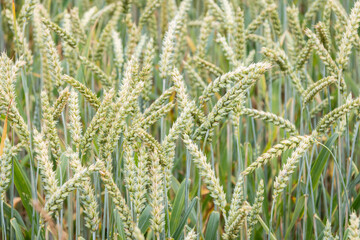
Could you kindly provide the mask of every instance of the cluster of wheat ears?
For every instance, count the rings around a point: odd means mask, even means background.
[[[2,122],[0,152],[0,230],[2,239],[222,239],[360,239],[360,202],[359,183],[360,143],[357,139],[360,122],[359,35],[360,1],[317,0],[313,1],[231,0],[121,0],[113,1],[1,0],[0,50],[0,106]]]

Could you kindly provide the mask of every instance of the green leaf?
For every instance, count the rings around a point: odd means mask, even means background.
[[[329,149],[331,149],[331,147],[335,142],[339,135],[337,134],[339,133],[334,133],[327,141],[325,145],[327,147],[323,147],[313,165],[311,171],[312,186],[314,191],[315,191],[317,187],[322,173],[325,167],[327,161],[330,155],[330,153]]]
[[[219,225],[220,216],[219,212],[215,211],[213,211],[210,215],[209,220],[207,224],[205,236],[205,240],[216,240],[217,238],[217,232]]]
[[[10,221],[11,225],[14,229],[15,230],[16,238],[18,240],[23,240],[24,238],[20,227],[16,219],[17,218],[12,218]]]
[[[150,205],[147,205],[141,214],[139,218],[139,221],[138,225],[142,233],[145,234],[149,227],[150,226],[151,212],[152,209]]]
[[[3,202],[4,215],[8,217],[9,220],[11,217],[11,211],[13,211],[14,218],[17,220],[18,224],[20,224],[22,228],[23,226],[24,228],[26,227],[24,222],[23,221],[21,216],[18,211],[14,208],[12,209],[10,205],[7,203]]]
[[[175,232],[172,236],[172,238],[176,240],[180,239],[181,234],[187,221],[188,217],[192,210],[192,209],[195,205],[197,201],[197,198],[194,198],[191,202],[188,208],[185,213],[181,219],[181,220]]]
[[[57,168],[56,171],[56,179],[57,179],[59,183],[64,183],[66,179],[67,170],[68,162],[68,158],[64,152],[60,157],[60,163]],[[61,172],[61,177],[60,175]]]
[[[185,196],[185,180],[183,180],[179,188],[178,187],[179,190],[177,191],[175,199],[173,204],[173,208],[171,213],[170,222],[170,233],[173,235],[178,225],[181,215],[182,212],[184,208]]]
[[[14,183],[23,205],[26,211],[28,216],[32,216],[32,214],[33,208],[31,204],[32,198],[31,191],[30,182],[25,172],[20,165],[20,164],[17,158],[14,158]],[[32,217],[29,217],[30,221],[31,221]]]
[[[285,237],[285,239],[288,239],[288,235],[297,221],[299,220],[299,216],[300,214],[303,210],[305,202],[305,196],[301,196],[298,201],[295,207],[295,209],[292,217],[291,222],[287,229]]]

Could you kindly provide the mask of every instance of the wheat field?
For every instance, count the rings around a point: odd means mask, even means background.
[[[358,138],[360,122],[360,1],[343,0],[96,0],[1,0],[0,37],[0,239],[118,239],[155,240],[306,239],[360,239],[360,142]]]

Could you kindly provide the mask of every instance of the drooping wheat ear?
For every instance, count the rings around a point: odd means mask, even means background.
[[[202,22],[201,21],[201,26],[200,31],[199,38],[197,46],[197,56],[201,58],[204,58],[206,54],[206,46],[210,35],[212,30],[212,25],[214,21],[214,17],[208,13],[207,13]]]
[[[359,26],[360,20],[360,1],[357,1],[351,11],[351,13],[347,22],[343,36],[340,43],[338,55],[336,59],[338,63],[341,70],[346,69],[348,64],[348,58],[351,52],[351,48],[355,40],[355,36],[358,34],[357,31]]]
[[[112,16],[111,18],[101,33],[96,50],[94,56],[94,60],[100,60],[102,56],[104,51],[108,45],[111,39],[111,34],[112,32],[115,28],[120,17],[121,13],[123,10],[123,5],[122,1],[118,1],[120,2],[116,2],[116,6]]]
[[[237,104],[242,98],[242,94],[253,85],[256,81],[266,70],[270,68],[270,64],[266,63],[261,63],[254,68],[252,72],[248,72],[247,76],[235,84],[231,89],[227,91],[225,95],[218,100],[218,101],[199,128],[197,128],[194,134],[194,139],[202,139],[207,133],[209,131],[208,135],[210,140],[213,133],[214,127],[218,125],[221,120],[234,109]]]
[[[337,83],[337,79],[335,77],[331,76],[330,77],[326,77],[310,85],[303,94],[303,107],[315,97],[315,95],[323,89],[332,84]]]
[[[160,6],[161,1],[159,0],[152,0],[154,1],[150,1],[146,2],[146,6],[140,17],[139,24],[139,29],[142,29],[142,25],[143,27],[148,21],[151,17],[156,9],[157,8]]]
[[[302,136],[292,136],[287,139],[280,141],[280,143],[275,145],[257,158],[255,162],[251,163],[242,173],[244,175],[250,174],[258,168],[264,165],[270,160],[281,155],[283,152],[289,149],[292,149],[298,146],[305,138]]]
[[[191,83],[195,85],[197,89],[202,90],[206,88],[207,86],[206,84],[197,72],[193,68],[188,62],[184,61],[183,60],[184,69],[185,69],[187,73],[189,78],[190,78]]]
[[[226,58],[230,63],[234,67],[239,65],[237,58],[233,50],[229,45],[224,37],[219,33],[217,33],[217,37],[216,41],[221,45],[223,51]]]
[[[133,223],[131,214],[130,210],[126,204],[126,202],[121,193],[119,189],[115,183],[112,177],[112,174],[107,170],[104,162],[98,160],[99,164],[99,170],[100,176],[104,184],[110,195],[111,196],[116,209],[117,209],[120,216],[123,222],[125,231],[126,239],[131,240],[134,238],[134,234],[135,224]]]
[[[303,35],[302,30],[300,25],[298,13],[299,13],[298,8],[294,6],[290,7],[287,7],[286,11],[287,11],[288,20],[290,31],[293,34],[295,42],[296,53],[298,54],[305,44],[305,42],[303,38]]]
[[[76,152],[78,152],[80,147],[80,143],[82,136],[82,126],[81,122],[79,105],[78,94],[74,91],[72,90],[70,94],[69,103],[69,111],[70,129],[72,140],[76,150]]]
[[[248,203],[249,202],[244,202],[240,209],[238,211],[236,217],[232,223],[227,226],[229,227],[225,227],[225,231],[222,236],[224,240],[230,240],[237,239],[240,231],[241,226],[245,223],[247,217],[252,208]]]
[[[23,29],[23,28],[26,23],[31,17],[33,13],[33,11],[37,3],[37,1],[35,0],[26,0],[22,6],[19,16],[17,17],[18,25],[19,29]]]
[[[204,59],[197,56],[194,56],[193,59],[194,63],[203,69],[208,70],[208,71],[216,76],[220,76],[220,75],[224,74],[223,70],[222,70],[215,65],[208,61],[207,61]]]
[[[121,72],[123,64],[124,64],[124,58],[123,47],[121,38],[119,38],[119,34],[117,31],[113,30],[111,34],[112,38],[114,55],[114,61],[119,71],[120,72]]]
[[[67,32],[56,24],[45,18],[42,18],[41,20],[44,25],[50,30],[52,30],[60,36],[63,40],[67,42],[71,47],[76,48],[76,40]]]
[[[260,180],[260,182],[258,186],[258,191],[257,189],[255,200],[253,205],[248,217],[248,225],[249,223],[248,230],[248,237],[250,237],[252,230],[257,223],[258,222],[257,217],[257,216],[261,214],[262,210],[262,207],[264,199],[264,184],[263,180]]]
[[[52,216],[63,207],[63,203],[67,198],[70,192],[71,192],[77,189],[77,188],[81,189],[83,186],[83,181],[89,178],[91,174],[95,171],[99,170],[99,166],[100,166],[99,162],[95,162],[97,163],[93,164],[86,168],[81,169],[80,171],[76,172],[74,176],[68,180],[52,194],[51,194],[49,198],[46,202],[44,208],[45,211],[48,212],[49,216]],[[53,175],[55,176],[55,172]]]
[[[19,151],[24,147],[23,143],[19,143],[19,144],[9,147],[5,146],[4,152],[0,157],[0,199],[4,200],[4,196],[6,191],[10,184],[12,171],[11,172],[12,166],[12,158],[16,156]]]
[[[327,26],[322,22],[318,22],[315,26],[316,33],[321,42],[325,48],[326,49],[329,51],[331,50],[331,40],[329,34],[329,30]]]
[[[317,134],[326,133],[327,129],[336,121],[341,117],[348,113],[349,112],[354,109],[358,109],[360,105],[360,97],[348,102],[345,104],[335,109],[323,117],[318,124],[315,130]]]
[[[190,232],[187,233],[185,240],[195,240],[197,236],[196,231],[195,233],[195,229],[191,229]]]
[[[98,206],[95,195],[93,187],[92,186],[91,179],[88,175],[88,177],[84,178],[81,184],[81,194],[80,196],[82,207],[83,205],[84,213],[85,226],[89,228],[94,233],[98,228],[99,222],[100,222],[98,210]],[[70,160],[70,165],[75,173],[81,171],[85,169],[82,165],[80,160],[78,154],[70,150],[67,154]]]
[[[358,218],[355,212],[352,212],[351,216],[350,214],[350,225],[348,229],[349,229],[349,239],[351,240],[360,239],[360,228],[359,223],[360,225],[360,218]]]
[[[307,41],[305,46],[301,50],[296,60],[295,67],[298,70],[302,69],[304,66],[306,62],[310,57],[310,56],[313,51],[314,46],[314,42],[312,41]]]
[[[220,184],[219,180],[215,175],[215,171],[207,161],[206,156],[202,152],[190,138],[185,132],[183,135],[183,140],[185,144],[187,149],[191,155],[196,166],[199,170],[201,176],[202,176],[207,187],[210,192],[211,197],[214,199],[214,202],[219,208],[224,217],[226,217],[226,212],[225,208],[227,204],[225,194],[221,185]]]
[[[235,37],[235,51],[237,59],[241,60],[240,61],[244,58],[246,51],[246,46],[244,18],[244,13],[240,7],[238,7],[236,13],[235,12],[235,17],[236,29],[234,37]]]
[[[244,197],[244,176],[240,174],[237,179],[236,183],[232,197],[230,207],[228,214],[227,220],[225,224],[225,228],[229,228],[230,225],[234,222],[238,215],[239,211],[241,211],[241,207],[243,206],[245,200]]]
[[[149,156],[148,155],[145,147],[140,147],[140,149],[138,153],[137,174],[137,181],[135,187],[134,201],[134,205],[137,215],[137,217],[139,217],[145,207],[145,205],[147,201],[146,196],[147,192],[147,188],[149,184],[148,161]]]
[[[296,90],[301,94],[305,91],[304,90],[301,84],[300,80],[297,76],[292,67],[290,64],[289,60],[283,50],[278,48],[276,50],[262,47],[262,53],[268,58],[277,63],[281,70],[282,71],[289,74],[293,84]]]
[[[49,155],[48,144],[46,140],[44,140],[43,134],[38,133],[36,129],[34,129],[34,141],[36,157],[37,164],[40,170],[40,174],[43,184],[46,199],[50,199],[50,198],[58,189],[58,183],[55,177],[56,175],[54,171],[53,170],[53,166],[52,162],[49,157]]]
[[[109,92],[106,93],[104,98],[98,110],[97,110],[95,115],[86,129],[85,133],[82,139],[81,140],[81,147],[83,152],[86,152],[89,148],[94,137],[96,133],[103,124],[105,123],[107,111],[109,110],[110,106],[115,94],[115,90],[110,88]]]
[[[281,194],[285,187],[287,186],[289,178],[291,175],[295,170],[299,161],[299,160],[302,156],[310,147],[312,143],[312,137],[314,136],[305,136],[300,142],[299,146],[296,149],[287,160],[286,164],[283,167],[279,174],[276,178],[274,182],[274,189],[273,198],[275,202],[277,198],[280,194]]]
[[[296,129],[295,125],[288,120],[269,112],[266,112],[254,109],[246,108],[241,108],[241,114],[250,116],[256,119],[260,119],[265,121],[266,122],[271,123],[289,132],[290,135],[297,135],[298,133],[297,129]]]
[[[142,68],[139,74],[140,81],[144,82],[144,88],[142,92],[142,97],[145,101],[149,101],[150,99],[150,95],[152,91],[153,83],[153,62],[155,54],[154,42],[152,38],[151,37],[146,45],[143,58],[144,58]]]
[[[174,163],[176,143],[179,134],[183,132],[189,133],[191,128],[193,124],[191,114],[191,110],[192,106],[188,105],[183,110],[180,115],[170,129],[168,135],[164,139],[161,144],[164,150],[165,160],[164,164],[166,184],[167,189],[170,189],[172,176],[172,171]],[[193,101],[191,104],[195,104]]]
[[[200,102],[203,104],[207,101],[209,101],[211,96],[222,88],[224,88],[230,85],[234,82],[236,83],[236,82],[240,81],[244,78],[250,73],[252,73],[261,69],[268,68],[269,68],[269,64],[264,62],[259,62],[261,63],[256,63],[252,64],[248,67],[240,66],[233,71],[224,74],[212,81],[204,90],[202,94],[199,98]]]
[[[47,140],[49,141],[51,152],[57,162],[59,160],[61,152],[60,145],[60,140],[58,134],[57,135],[56,123],[53,118],[53,113],[51,112],[51,108],[49,102],[48,96],[46,92],[42,90],[41,94],[42,112],[43,128],[44,134]]]
[[[97,96],[88,88],[84,85],[72,77],[71,77],[67,75],[62,75],[62,80],[64,81],[79,91],[86,99],[90,104],[92,106],[96,109],[98,109],[101,103]]]
[[[77,39],[80,43],[85,44],[86,40],[87,37],[83,26],[79,17],[79,9],[76,7],[75,7],[70,10],[70,13],[72,25],[71,29],[72,31],[75,35]]]
[[[307,27],[306,26],[307,22],[311,21],[311,20],[324,5],[326,2],[326,0],[315,0],[309,7],[306,13],[305,14],[303,22],[303,28]]]
[[[51,112],[53,113],[53,119],[56,121],[60,116],[66,105],[69,98],[70,94],[68,87],[66,88],[60,92],[59,96],[56,100],[53,107],[52,108]]]
[[[164,179],[160,164],[159,163],[159,158],[156,152],[155,152],[150,155],[152,162],[151,171],[150,169],[151,176],[150,183],[151,181],[150,190],[150,205],[152,209],[151,227],[155,234],[156,235],[160,234],[163,229],[165,223],[164,200],[164,184],[163,179]]]
[[[79,58],[82,64],[83,64],[98,76],[100,81],[104,86],[104,87],[109,88],[112,86],[113,80],[113,79],[104,72],[94,63],[85,57],[81,56],[79,56]]]
[[[276,4],[272,3],[272,4],[266,6],[266,8],[260,12],[260,14],[250,23],[246,29],[245,34],[246,35],[248,35],[254,33],[269,15],[270,14],[274,11],[275,11],[277,7]]]

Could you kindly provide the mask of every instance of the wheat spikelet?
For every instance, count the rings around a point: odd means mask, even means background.
[[[337,58],[337,61],[341,70],[345,69],[347,67],[348,61],[348,56],[350,55],[351,51],[352,44],[355,40],[355,36],[357,35],[357,31],[360,21],[360,1],[357,1],[352,9],[350,14],[349,19],[345,28],[345,32],[342,37]]]
[[[52,30],[58,34],[62,39],[68,43],[71,47],[76,48],[76,44],[77,45],[75,40],[71,35],[61,28],[56,24],[45,18],[42,18],[41,20],[44,25],[50,30]]]
[[[43,116],[42,115],[43,124],[43,128],[44,134],[46,138],[49,142],[51,152],[57,162],[59,160],[61,151],[60,146],[60,140],[58,134],[57,135],[56,123],[53,118],[53,115],[51,111],[52,110],[50,106],[48,96],[46,92],[42,90],[41,95],[42,110]]]
[[[277,198],[282,192],[287,185],[290,176],[295,170],[297,166],[296,166],[299,160],[306,151],[310,148],[312,141],[312,136],[305,136],[300,142],[297,148],[287,160],[286,164],[285,164],[277,177],[275,178],[274,185],[273,199],[276,200]]]
[[[355,212],[352,212],[350,216],[349,236],[349,238],[351,240],[360,239],[360,228],[359,226],[360,222],[360,218],[358,218]]]
[[[151,192],[150,193],[150,205],[152,209],[151,227],[155,234],[155,235],[159,236],[160,232],[163,230],[164,224],[165,215],[163,202],[164,200],[163,180],[163,176],[159,162],[159,158],[155,152],[151,155],[152,163],[151,169],[150,171],[152,176],[150,180],[151,184],[150,188]]]
[[[251,235],[252,230],[257,223],[258,222],[257,217],[257,215],[261,214],[262,211],[262,207],[264,199],[264,185],[263,180],[261,180],[258,186],[258,191],[257,189],[255,200],[251,210],[249,213],[248,219],[249,227],[247,233],[249,238]]]
[[[35,151],[37,155],[36,158],[37,163],[40,170],[40,173],[42,180],[46,198],[49,199],[53,196],[58,189],[58,183],[56,179],[55,178],[55,174],[52,169],[53,169],[53,165],[50,159],[49,158],[48,143],[44,140],[43,134],[38,133],[35,129],[34,133],[34,137]]]
[[[188,150],[192,156],[193,160],[200,172],[200,174],[204,179],[205,184],[206,184],[215,203],[219,208],[222,214],[226,217],[226,212],[225,208],[227,203],[226,202],[225,194],[222,187],[219,182],[219,179],[215,176],[215,172],[211,167],[209,163],[207,163],[206,158],[202,152],[198,148],[190,138],[187,134],[183,134],[183,140]]]
[[[92,119],[86,130],[82,139],[81,140],[81,147],[83,152],[86,152],[88,148],[89,148],[94,137],[96,133],[103,123],[105,122],[106,114],[109,109],[115,93],[114,89],[112,89],[108,92],[107,92],[100,106],[95,115]]]
[[[287,7],[286,12],[287,10],[288,21],[290,30],[293,35],[294,35],[296,52],[298,54],[305,44],[303,37],[303,35],[299,20],[298,11],[298,9],[294,6],[290,7]]]
[[[97,229],[100,221],[98,211],[97,213],[98,206],[95,195],[94,190],[91,184],[91,180],[90,177],[85,177],[81,184],[81,194],[80,196],[81,202],[83,206],[85,216],[84,217],[86,223],[85,225],[94,233]],[[78,154],[70,150],[66,153],[70,159],[70,164],[74,172],[79,172],[84,170],[84,168],[81,164]]]
[[[193,59],[195,63],[196,64],[200,67],[207,70],[216,76],[218,76],[224,74],[224,72],[219,68],[215,65],[210,62],[207,61],[203,59],[198,57],[199,56],[194,56]]]
[[[285,129],[287,131],[292,135],[296,135],[299,133],[298,132],[295,126],[288,120],[269,112],[266,112],[253,109],[245,108],[241,108],[240,113],[240,114],[245,115],[251,116],[251,117],[263,120],[266,122],[268,122]]]
[[[336,121],[341,117],[343,116],[352,110],[355,109],[359,108],[360,104],[360,98],[355,98],[357,99],[352,100],[341,106],[335,109],[323,117],[317,125],[315,130],[317,134],[325,133],[328,128]]]
[[[309,86],[303,94],[303,107],[315,97],[315,95],[323,89],[332,84],[337,83],[337,79],[336,79],[332,76],[330,76],[317,81]]]
[[[89,60],[85,57],[81,56],[79,56],[79,59],[81,62],[83,64],[93,72],[99,77],[99,79],[104,86],[104,87],[108,88],[112,86],[112,82],[113,82],[112,78],[109,76],[104,72],[94,63]]]
[[[95,109],[98,109],[101,103],[99,99],[97,97],[91,90],[81,83],[75,79],[67,75],[62,75],[62,80],[64,81],[79,91]]]
[[[238,210],[237,215],[233,222],[226,227],[225,226],[225,231],[222,236],[223,239],[227,240],[232,239],[236,239],[238,236],[240,229],[240,228],[244,223],[246,220],[247,215],[248,215],[252,208],[251,207],[247,202],[244,202],[243,206]]]
[[[69,98],[70,94],[69,90],[70,89],[66,88],[60,92],[59,96],[56,100],[53,107],[52,106],[53,118],[54,120],[59,118],[64,109],[67,102]]]
[[[255,162],[251,163],[251,165],[246,168],[242,173],[244,175],[250,174],[252,172],[257,168],[261,167],[262,166],[272,159],[272,158],[280,156],[283,152],[289,149],[292,149],[296,147],[300,144],[300,142],[304,140],[304,136],[292,136],[287,139],[280,141],[280,143],[274,146],[257,158]]]
[[[70,94],[69,101],[69,111],[70,129],[72,140],[74,145],[77,152],[79,151],[80,143],[82,136],[82,130],[80,114],[78,96],[79,95],[72,90]]]

